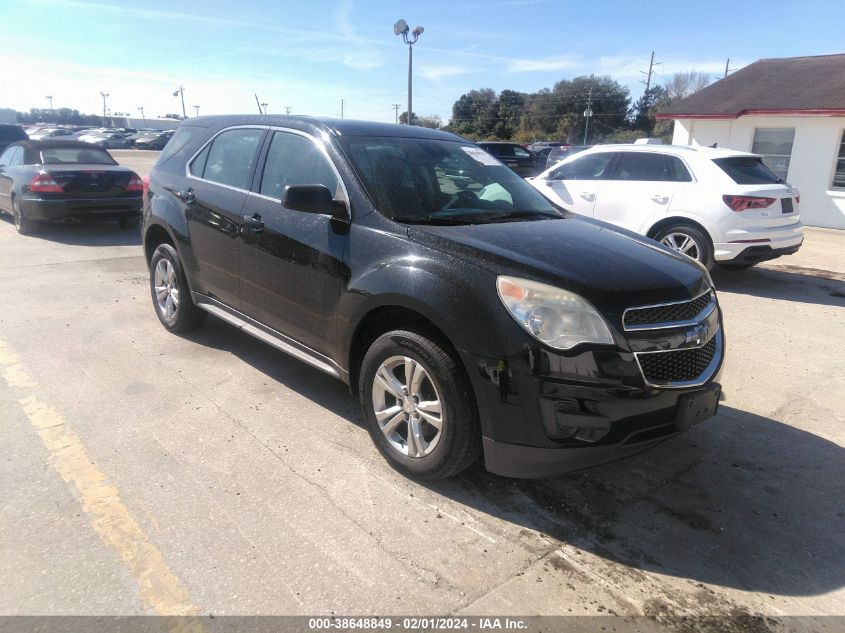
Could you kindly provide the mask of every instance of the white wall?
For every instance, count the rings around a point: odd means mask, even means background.
[[[674,127],[673,144],[684,145],[712,145],[715,141],[719,147],[751,152],[755,128],[761,127],[794,127],[796,131],[787,179],[791,183],[799,188],[801,196],[801,218],[805,225],[845,229],[845,189],[831,189],[836,160],[845,125],[845,117],[796,116],[792,117],[743,116],[733,120],[712,120],[676,119]]]

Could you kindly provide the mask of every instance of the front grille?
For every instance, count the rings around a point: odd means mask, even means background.
[[[695,318],[713,299],[713,292],[711,290],[696,299],[690,301],[661,306],[628,309],[624,316],[624,327],[632,326],[653,325],[682,321],[687,321]]]
[[[651,353],[644,353],[638,354],[638,360],[644,376],[648,382],[660,384],[665,383],[675,383],[695,380],[701,376],[709,366],[715,356],[718,334],[706,344],[700,348]]]

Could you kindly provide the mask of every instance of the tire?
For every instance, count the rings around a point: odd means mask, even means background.
[[[678,223],[661,228],[654,236],[655,240],[698,261],[709,271],[714,267],[714,251],[712,242],[708,235],[700,229],[692,225],[684,223]],[[686,250],[681,249],[686,246]]]
[[[134,215],[132,216],[125,216],[118,218],[117,222],[118,226],[122,229],[137,229],[140,225],[140,215]]]
[[[382,335],[374,341],[365,355],[360,369],[359,394],[361,405],[366,417],[371,438],[390,465],[404,474],[423,480],[436,480],[450,477],[472,465],[479,457],[481,450],[480,426],[470,383],[458,363],[437,340],[417,332],[397,330]],[[406,380],[406,367],[418,381]],[[388,378],[377,378],[377,373]],[[432,421],[439,422],[440,430]],[[387,388],[388,380],[392,388]]]
[[[28,236],[37,234],[40,227],[37,221],[29,219],[24,216],[19,204],[16,199],[12,198],[12,214],[15,227],[19,234]]]
[[[155,312],[163,326],[172,333],[183,333],[199,328],[205,321],[208,314],[193,303],[188,285],[180,259],[174,247],[166,243],[158,246],[151,259],[150,266],[150,288]]]
[[[717,264],[720,268],[731,271],[738,271],[745,270],[752,267],[756,265],[756,261],[752,263],[733,263]]]

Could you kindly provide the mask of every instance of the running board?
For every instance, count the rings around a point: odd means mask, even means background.
[[[214,299],[208,296],[191,292],[192,298],[196,306],[221,319],[256,338],[336,378],[343,380],[340,370],[327,358],[313,351],[307,351],[292,339],[255,321],[249,317],[235,311]]]

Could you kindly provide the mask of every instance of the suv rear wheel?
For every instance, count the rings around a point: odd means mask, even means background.
[[[186,332],[201,327],[208,314],[193,303],[180,258],[174,247],[166,243],[158,246],[151,259],[150,268],[150,289],[157,316],[166,329],[174,333]]]
[[[654,239],[664,245],[698,261],[706,267],[708,271],[712,269],[714,264],[713,246],[709,236],[693,225],[682,223],[667,226],[659,230],[655,235]]]
[[[434,480],[449,477],[466,468],[476,461],[480,453],[480,428],[470,385],[455,359],[433,340],[415,332],[398,330],[384,334],[374,341],[364,357],[360,374],[359,396],[372,439],[389,463],[398,470],[421,479]]]

